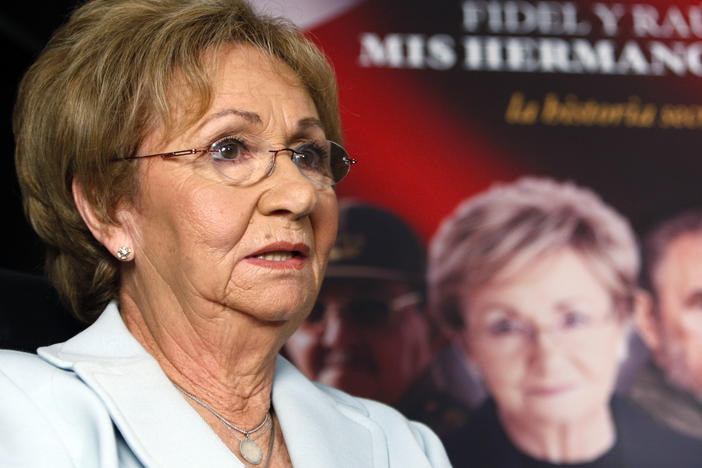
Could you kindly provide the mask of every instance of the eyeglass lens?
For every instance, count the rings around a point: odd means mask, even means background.
[[[508,319],[499,321],[488,328],[486,337],[491,343],[495,350],[508,353],[520,351],[536,340],[539,335],[548,334],[550,339],[567,348],[585,348],[595,342],[601,327],[611,322],[613,315],[609,314],[601,317],[594,317],[583,314],[567,314],[560,321],[548,326],[537,326],[527,321]]]
[[[293,148],[286,148],[278,150],[270,150],[266,144],[251,148],[239,140],[229,138],[216,143],[210,148],[211,160],[215,168],[223,175],[238,184],[249,184],[254,183],[268,175],[274,170],[277,156],[281,153],[287,153],[300,171],[307,179],[324,186],[331,186],[342,180],[348,173],[352,162],[347,152],[340,145],[327,140],[306,142]]]

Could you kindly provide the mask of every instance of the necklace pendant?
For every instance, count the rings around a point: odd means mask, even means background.
[[[252,464],[257,465],[261,463],[263,457],[263,453],[257,443],[246,436],[240,443],[240,452],[243,458],[248,462]]]

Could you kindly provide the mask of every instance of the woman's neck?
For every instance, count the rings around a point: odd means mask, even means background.
[[[158,303],[147,298],[124,293],[120,297],[120,312],[127,327],[133,335],[156,360],[169,378],[176,384],[196,397],[221,416],[241,428],[247,430],[256,426],[264,419],[270,408],[270,398],[277,353],[282,345],[281,332],[275,326],[257,323],[254,319],[208,303],[197,304],[197,309],[184,307],[175,301],[171,304]],[[196,408],[201,415],[215,427],[218,423],[204,408]]]
[[[616,443],[616,431],[609,407],[606,406],[577,420],[562,422],[535,421],[533,417],[512,416],[500,413],[499,418],[509,438],[516,447],[533,458],[554,463],[579,463],[593,460],[607,452]]]

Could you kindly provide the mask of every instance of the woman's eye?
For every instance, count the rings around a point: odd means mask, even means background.
[[[506,319],[502,319],[504,320],[499,320],[494,323],[490,324],[488,328],[491,334],[497,336],[501,336],[513,334],[518,333],[524,328],[518,321]]]
[[[564,314],[562,323],[565,328],[571,328],[584,326],[590,323],[590,318],[587,314],[580,312],[574,311]]]
[[[311,142],[300,145],[295,148],[296,158],[298,166],[302,168],[317,170],[324,170],[328,165],[328,150],[325,150],[323,146],[315,142]]]
[[[238,160],[246,150],[245,144],[241,141],[237,139],[229,137],[218,141],[211,146],[211,150],[213,151],[216,158],[224,160]]]

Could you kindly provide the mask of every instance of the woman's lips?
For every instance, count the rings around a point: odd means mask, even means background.
[[[310,249],[306,244],[301,243],[276,242],[278,243],[270,244],[246,257],[246,261],[262,267],[277,269],[301,269],[306,265],[309,255]]]
[[[536,396],[541,396],[545,397],[558,395],[575,389],[575,386],[570,384],[557,384],[553,385],[538,385],[529,387],[527,391],[529,395]]]

